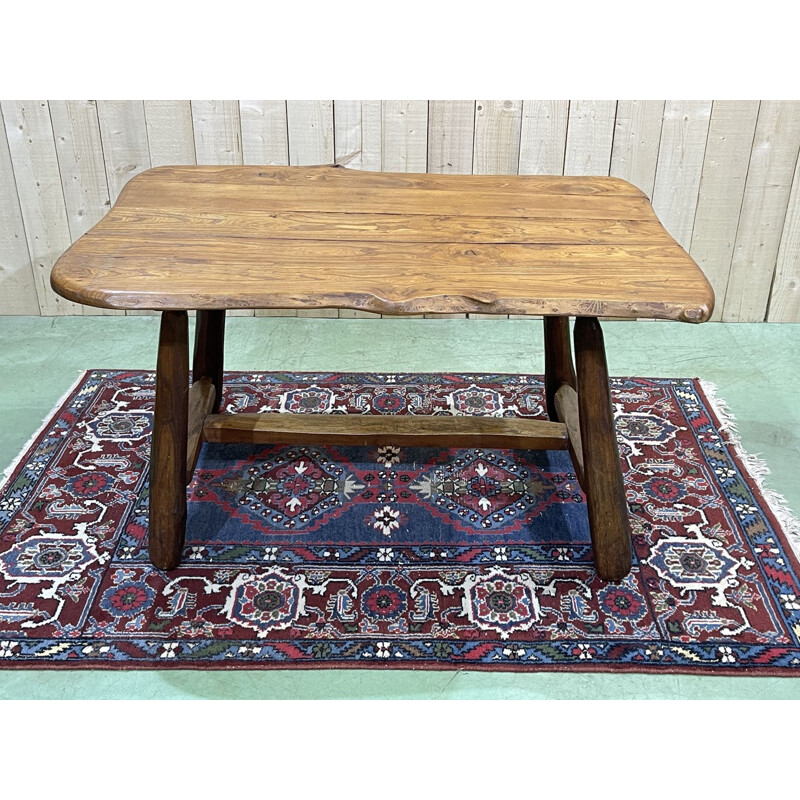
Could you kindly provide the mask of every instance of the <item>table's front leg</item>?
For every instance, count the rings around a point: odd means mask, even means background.
[[[156,393],[150,464],[149,550],[152,563],[160,569],[169,570],[178,566],[184,544],[187,508],[186,489],[189,371],[188,344],[188,316],[186,311],[164,311],[161,319],[156,378]]]
[[[605,580],[619,580],[629,573],[632,564],[630,527],[612,410],[603,335],[599,322],[596,317],[578,317],[575,322],[574,335],[577,374],[579,415],[584,472],[583,488],[587,497],[588,511],[594,557],[598,573]]]

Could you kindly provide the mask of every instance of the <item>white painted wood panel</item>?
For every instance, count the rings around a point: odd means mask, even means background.
[[[616,101],[598,101],[576,100],[570,102],[566,143],[564,175],[608,175],[610,170],[616,108]]]
[[[1,105],[9,151],[11,155],[18,197],[26,234],[39,310],[42,315],[83,314],[83,307],[58,296],[50,287],[50,273],[55,260],[71,245],[71,239],[54,138],[47,101],[3,101]]]
[[[519,166],[522,107],[522,100],[477,100],[475,111],[475,125],[473,163],[473,174],[517,174]]]
[[[240,116],[242,135],[243,160],[245,164],[264,165],[288,165],[289,161],[287,131],[286,100],[241,100],[240,105]]]
[[[107,180],[111,202],[115,202],[121,190],[130,178],[151,167],[143,101],[97,101],[97,106]]]
[[[381,101],[363,100],[350,100],[348,101],[334,101],[335,163],[350,168],[377,171],[382,170],[382,138],[381,134],[382,114]]]
[[[375,171],[381,171],[383,167],[382,138],[382,102],[378,100],[361,100],[361,169]]]
[[[238,100],[193,100],[191,105],[197,164],[226,164],[237,165],[243,163],[239,109]]]
[[[357,169],[361,169],[362,155],[362,135],[361,104],[360,100],[334,100],[335,163],[339,165]]]
[[[774,280],[770,296],[767,321],[772,322],[800,322],[800,159],[798,159],[793,179],[792,187],[780,243]]]
[[[0,126],[0,315],[39,315],[39,310],[35,284],[13,169],[4,126]],[[2,122],[2,109],[0,109],[0,122]]]
[[[178,165],[193,164],[197,163],[196,157],[191,102],[183,100],[146,100],[144,106],[151,166]]]
[[[671,235],[688,251],[690,247],[701,177],[712,104],[710,100],[694,100],[690,101],[668,101],[665,105],[656,177],[652,200],[655,211]]]
[[[795,168],[800,148],[800,101],[765,101],[761,103],[750,162],[746,180],[741,214],[722,312],[722,321],[761,322],[765,317]]]
[[[427,169],[428,102],[415,100],[384,100],[382,104],[382,169],[388,171],[426,173]]]
[[[102,153],[101,137],[96,105],[95,101],[50,101],[50,113],[56,145],[57,155],[70,232],[73,241],[86,232],[106,214],[111,206]]]
[[[475,119],[475,101],[460,101],[429,101],[428,137],[428,162],[427,171],[432,173],[457,174],[472,174]]]
[[[151,166],[144,101],[96,101],[100,126],[105,167],[110,199],[113,205],[126,182]],[[157,312],[132,310],[124,312],[128,316],[153,315]]]
[[[240,116],[243,160],[245,164],[262,165],[289,165],[286,100],[241,100],[240,105]],[[296,311],[279,309],[275,310],[255,309],[254,316],[280,316],[297,317]]]
[[[239,165],[243,163],[242,137],[239,110],[239,102],[234,100],[192,100],[191,105],[195,151],[198,164],[218,164]],[[228,310],[228,316],[255,316],[252,309]]]
[[[306,165],[333,164],[335,159],[334,142],[333,100],[312,101],[304,100],[288,100],[287,106],[290,165]]]
[[[50,101],[49,105],[71,238],[73,242],[89,230],[107,213],[111,206],[103,158],[99,122],[95,101]],[[122,311],[84,306],[84,315],[125,315]]]
[[[569,111],[569,101],[561,101],[523,100],[520,142],[519,174],[534,174],[557,175],[563,174],[566,148],[566,141]]]
[[[652,198],[658,157],[665,101],[641,100],[620,100],[617,105],[610,174],[631,182]]]
[[[715,291],[716,301],[713,320],[721,319],[726,288],[742,206],[745,181],[748,169],[759,105],[758,101],[714,101],[704,159],[690,250],[691,254],[704,271]]]
[[[476,101],[429,101],[428,153],[428,172],[433,173],[456,174],[472,174],[474,147],[475,115]],[[466,314],[424,314],[425,318],[445,319],[450,318],[465,318]]]

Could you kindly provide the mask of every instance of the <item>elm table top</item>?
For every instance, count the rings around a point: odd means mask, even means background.
[[[50,282],[57,293],[82,304],[117,309],[353,308],[386,314],[463,313],[646,317],[702,322],[712,315],[714,291],[696,263],[664,229],[643,192],[624,180],[607,177],[445,175],[371,172],[328,166],[178,166],[149,169],[129,181],[109,214],[72,245],[54,266]]]

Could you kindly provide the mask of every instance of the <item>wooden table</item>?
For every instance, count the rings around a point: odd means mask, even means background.
[[[603,337],[598,317],[658,318],[697,323],[708,320],[713,308],[713,290],[698,266],[664,229],[643,192],[623,180],[605,177],[439,175],[366,172],[332,167],[256,167],[184,166],[152,168],[129,181],[110,213],[61,256],[51,274],[52,288],[71,301],[104,308],[161,310],[151,468],[149,546],[153,564],[168,571],[179,564],[185,538],[186,491],[203,441],[431,445],[569,449],[579,481],[585,491],[596,567],[603,579],[619,580],[631,567],[630,530],[612,414]],[[445,312],[544,315],[546,403],[550,421],[491,418],[334,416],[218,413],[222,388],[224,323],[226,309],[306,309],[323,307],[359,309],[393,315]],[[187,309],[198,309],[190,387]],[[569,316],[574,315],[575,373],[569,335]]]

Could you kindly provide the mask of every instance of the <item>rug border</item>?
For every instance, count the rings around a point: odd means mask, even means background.
[[[667,675],[695,675],[729,677],[800,677],[783,667],[739,668],[696,666],[688,673],[684,668],[660,667],[654,664],[542,664],[488,663],[460,664],[451,662],[413,663],[399,661],[305,662],[266,661],[256,664],[245,662],[197,661],[137,663],[106,661],[72,663],[63,661],[2,663],[3,670],[124,671],[186,670],[220,672],[237,672],[241,671],[358,669],[420,671],[531,673],[583,673]],[[753,487],[789,544],[796,570],[800,573],[800,518],[795,516],[783,495],[765,485],[764,478],[772,472],[760,454],[749,453],[743,446],[734,415],[726,401],[718,395],[716,383],[700,378],[638,376],[609,376],[613,380],[641,379],[645,380],[692,381],[697,385],[719,431],[743,470],[753,482]],[[25,458],[85,380],[96,372],[131,372],[124,369],[84,369],[59,398],[0,478],[0,492],[4,491],[16,476]],[[498,372],[466,372],[456,373],[467,376],[508,375],[541,378],[540,373]],[[320,370],[283,370],[296,375],[315,375],[332,371]],[[436,375],[440,372],[416,372],[420,375]],[[252,373],[245,369],[229,372]],[[363,374],[380,372],[359,370]],[[148,373],[154,370],[136,370]]]
[[[48,427],[58,415],[90,373],[100,371],[87,369],[79,372],[78,377],[72,382],[67,390],[62,394],[42,420],[38,428],[34,431],[18,453],[0,475],[0,493],[6,490],[16,476],[17,468],[21,465],[24,458],[35,446]]]
[[[751,479],[767,510],[771,513],[789,545],[796,562],[795,567],[800,571],[800,518],[794,514],[786,498],[780,493],[765,485],[765,479],[772,471],[761,455],[748,452],[743,445],[738,429],[735,415],[726,401],[718,395],[718,387],[714,382],[696,378],[707,404],[715,417],[716,428],[726,437],[726,443]]]

